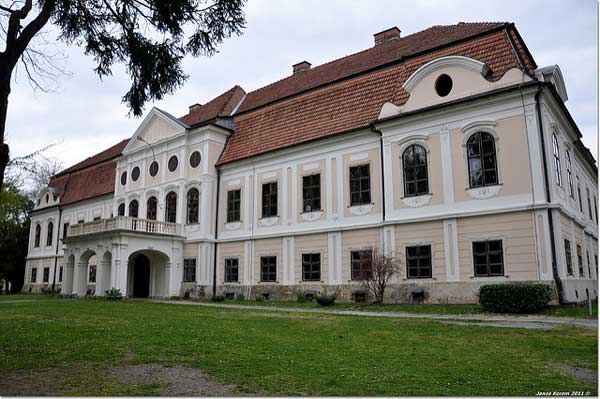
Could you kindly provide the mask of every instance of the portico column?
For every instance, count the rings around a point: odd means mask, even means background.
[[[172,270],[171,263],[167,262],[164,267],[165,273],[164,281],[165,289],[165,295],[164,293],[165,298],[169,298],[171,295],[170,296],[171,290],[171,274]]]
[[[64,268],[63,283],[61,289],[62,295],[72,295],[73,291],[74,265],[70,265],[68,261],[66,261],[63,266]]]

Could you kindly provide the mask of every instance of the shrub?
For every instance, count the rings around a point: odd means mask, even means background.
[[[189,289],[185,291],[184,294],[184,299],[190,299],[191,289],[190,291]]]
[[[245,299],[245,297],[243,293],[238,293],[236,297],[236,299],[240,301],[244,301]]]
[[[111,288],[111,289],[105,291],[105,296],[106,300],[111,300],[113,301],[122,300],[123,298],[122,294],[120,290],[115,288]]]
[[[262,302],[266,300],[266,298],[261,294],[256,294],[255,299],[256,302]]]
[[[214,295],[211,297],[211,301],[214,302],[224,302],[225,300],[225,296],[223,295]]]
[[[319,305],[324,306],[329,306],[334,304],[337,295],[333,294],[329,295],[325,294],[321,294],[316,296],[316,300]]]
[[[490,312],[501,313],[528,313],[539,312],[546,306],[552,297],[552,290],[550,286],[543,284],[493,284],[482,286],[479,291],[479,300],[482,310]]]
[[[302,292],[301,292],[297,294],[297,302],[302,303],[306,302],[306,297],[304,293]]]

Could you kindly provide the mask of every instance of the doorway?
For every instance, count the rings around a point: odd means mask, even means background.
[[[149,297],[150,285],[150,261],[148,257],[142,254],[141,254],[136,257],[134,261],[133,280],[133,297],[144,298]]]

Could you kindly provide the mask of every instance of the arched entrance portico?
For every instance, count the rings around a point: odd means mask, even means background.
[[[128,257],[127,290],[130,296],[139,298],[152,297],[162,297],[169,296],[170,268],[170,261],[168,256],[160,251],[152,250],[141,250],[133,253]]]
[[[133,280],[132,297],[148,297],[150,292],[150,261],[146,255],[142,254],[138,254],[133,261]]]

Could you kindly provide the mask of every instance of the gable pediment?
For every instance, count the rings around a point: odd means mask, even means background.
[[[150,145],[165,141],[172,137],[185,131],[187,127],[185,124],[167,113],[154,107],[144,119],[136,131],[123,151],[123,154],[128,154],[148,145]]]

